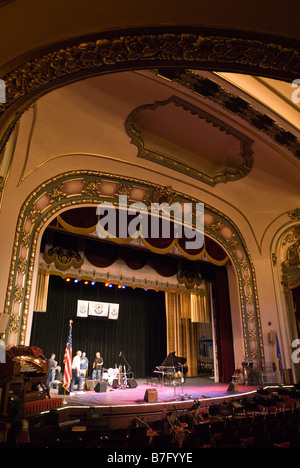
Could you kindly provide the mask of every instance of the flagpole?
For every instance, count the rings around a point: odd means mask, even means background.
[[[64,372],[64,386],[63,384],[64,391],[63,404],[66,404],[66,398],[65,400],[66,394],[66,390],[65,385],[67,382],[68,386],[70,383],[70,379],[72,371],[71,367],[72,359],[72,325],[73,321],[69,319],[69,331],[64,358],[65,367]],[[68,381],[67,379],[68,376]],[[66,378],[66,382],[65,381]]]

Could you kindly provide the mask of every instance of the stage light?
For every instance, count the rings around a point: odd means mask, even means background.
[[[110,288],[114,286],[111,284],[109,284],[108,287],[110,287]]]
[[[74,279],[74,283],[78,283],[80,281],[78,279]]]
[[[122,289],[125,289],[125,286],[123,284]]]
[[[121,287],[121,285],[118,285],[118,289],[122,288]]]
[[[70,278],[66,278],[66,282],[70,282],[71,281]]]
[[[107,283],[105,283],[105,286],[108,287],[110,285]]]
[[[90,283],[87,281],[85,281],[84,284],[87,285]]]
[[[94,280],[92,283],[91,281],[91,285],[95,285],[95,284]]]

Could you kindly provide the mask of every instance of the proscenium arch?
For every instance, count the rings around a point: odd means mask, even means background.
[[[223,31],[216,31],[203,28],[178,28],[174,26],[167,29],[154,28],[117,31],[73,39],[63,43],[55,44],[43,50],[29,52],[24,56],[16,58],[13,65],[8,64],[2,78],[6,86],[6,104],[0,104],[0,155],[3,151],[13,129],[23,112],[39,98],[49,92],[60,87],[85,78],[102,74],[129,70],[163,68],[185,68],[243,73],[275,78],[290,82],[299,77],[299,49],[274,38],[263,37],[255,40],[251,34],[242,33]]]
[[[17,224],[4,311],[9,317],[5,338],[7,347],[25,343],[34,269],[38,251],[39,240],[43,229],[57,214],[69,208],[87,205],[97,205],[101,202],[106,201],[113,203],[119,186],[135,189],[140,188],[150,197],[154,192],[166,188],[149,182],[123,176],[92,171],[83,170],[70,172],[58,175],[44,182],[33,191],[25,201],[20,211]],[[264,364],[264,359],[260,315],[254,267],[244,240],[238,229],[228,217],[209,205],[205,205],[205,213],[210,218],[210,222],[205,223],[204,232],[222,246],[233,263],[238,281],[243,330],[245,359]],[[115,188],[115,193],[108,196],[102,196],[99,186],[102,182],[114,184]],[[199,201],[181,193],[173,191],[184,203],[199,203]]]
[[[277,307],[277,311],[279,326],[279,335],[282,346],[283,360],[286,368],[291,368],[294,375],[295,381],[299,381],[300,372],[299,365],[292,362],[292,343],[294,339],[298,339],[298,332],[296,327],[294,307],[292,299],[292,290],[289,285],[289,281],[284,272],[284,264],[287,259],[285,255],[289,247],[297,240],[293,233],[297,228],[300,232],[300,224],[297,216],[293,218],[292,212],[286,214],[286,222],[281,225],[276,231],[273,236],[270,243],[270,261],[272,265],[272,273]],[[297,284],[299,284],[300,278],[297,274]]]

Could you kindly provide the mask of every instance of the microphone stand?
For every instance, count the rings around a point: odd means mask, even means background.
[[[193,397],[191,396],[186,394],[186,392],[184,395],[184,384],[185,382],[183,369],[184,365],[181,363],[177,363],[180,365],[181,369],[181,379],[182,393],[181,400],[191,399]]]
[[[127,366],[128,372],[126,373],[131,373],[133,378],[134,376],[134,375],[132,371],[131,367],[126,359],[126,358],[122,351],[119,354],[119,358],[120,356],[123,357],[124,360]]]

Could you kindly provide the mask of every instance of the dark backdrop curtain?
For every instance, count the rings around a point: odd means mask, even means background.
[[[57,276],[50,276],[48,299],[46,313],[34,313],[30,344],[41,348],[48,359],[52,352],[56,354],[59,364],[64,370],[63,358],[68,335],[69,320],[73,320],[73,357],[78,349],[86,352],[91,365],[98,350],[104,358],[104,367],[109,368],[120,364],[125,365],[126,361],[119,354],[121,350],[133,370],[135,378],[141,378],[152,374],[154,368],[162,362],[166,356],[166,320],[164,292],[147,291],[140,289],[119,289],[115,286],[109,289],[100,283],[86,285],[82,282],[75,283],[66,281]],[[76,317],[78,299],[118,303],[120,304],[118,321],[102,317]]]

